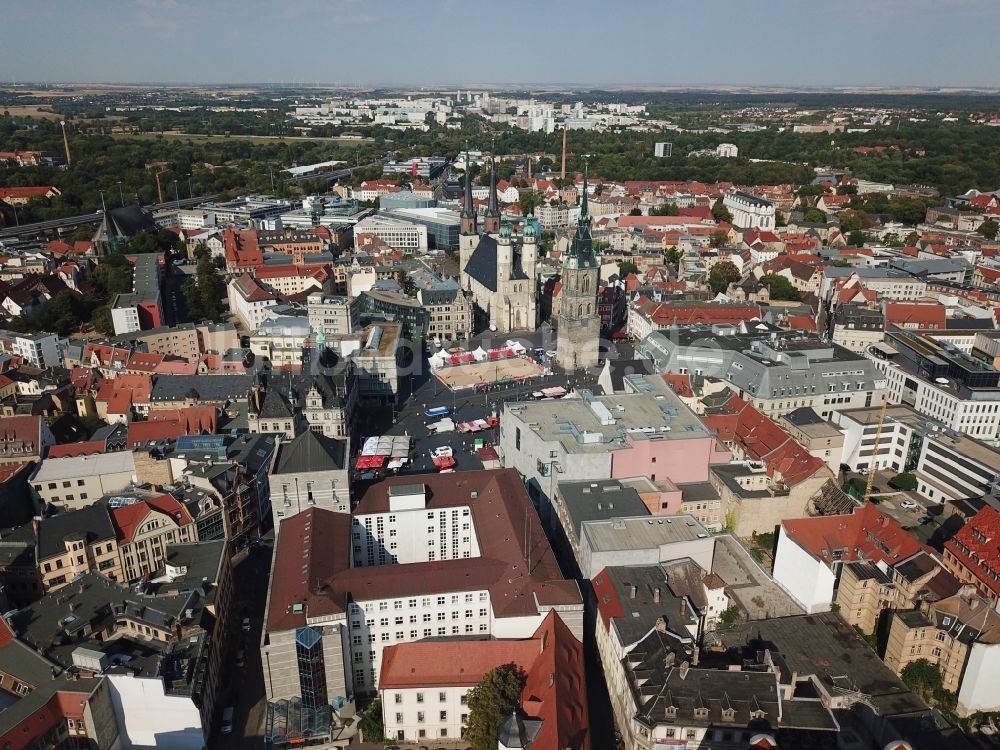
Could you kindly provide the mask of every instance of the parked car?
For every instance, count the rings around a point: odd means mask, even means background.
[[[902,501],[900,505],[902,509],[912,510],[917,508],[918,504],[914,501],[910,499],[907,499]]]

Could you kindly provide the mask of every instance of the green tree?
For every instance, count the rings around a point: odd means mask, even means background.
[[[915,246],[920,239],[919,233],[915,231],[911,231],[904,240],[905,246],[910,247]]]
[[[730,284],[740,279],[741,275],[739,270],[733,262],[729,261],[720,261],[713,266],[709,273],[709,286],[713,293],[717,294],[725,291]]]
[[[730,223],[732,222],[732,218],[731,214],[724,204],[723,199],[719,198],[713,205],[711,210],[713,216],[717,222],[725,222]]]
[[[114,327],[110,307],[109,305],[102,305],[93,312],[90,323],[95,330],[105,335],[110,336],[114,335]]]
[[[802,298],[800,293],[785,276],[774,274],[767,274],[760,279],[760,283],[768,288],[772,300],[798,301]]]
[[[376,743],[381,743],[386,741],[384,734],[384,726],[381,702],[380,697],[376,696],[369,704],[363,712],[359,720],[359,727],[361,731],[365,742]]]
[[[639,270],[638,266],[631,262],[623,261],[618,264],[620,277],[624,278],[631,273],[635,273],[638,274]]]
[[[642,212],[640,208],[638,207],[633,207],[629,212],[629,216],[641,216]]]
[[[888,482],[889,486],[895,489],[907,491],[911,491],[916,490],[918,483],[916,476],[910,472],[903,472],[898,474]]]
[[[978,233],[989,240],[995,240],[1000,230],[1000,224],[996,220],[990,219],[982,223],[977,230]]]
[[[826,223],[826,215],[822,210],[815,208],[807,208],[804,212],[803,217],[804,221],[811,223]]]
[[[486,673],[480,683],[470,691],[467,702],[469,710],[469,716],[464,738],[470,743],[472,750],[496,750],[498,730],[503,722],[520,703],[520,698],[526,679],[524,671],[513,662],[495,668]]]
[[[523,215],[533,214],[535,210],[542,202],[542,196],[537,190],[529,188],[519,189],[519,203]]]
[[[680,216],[680,209],[675,203],[664,203],[657,206],[654,206],[649,209],[649,215],[654,216]]]
[[[719,629],[731,629],[737,625],[742,619],[742,615],[737,605],[731,605],[720,613],[718,624]]]
[[[937,692],[942,691],[943,681],[939,666],[926,659],[921,658],[907,664],[901,672],[901,678],[908,688],[926,700],[931,700]]]
[[[848,244],[855,247],[861,247],[866,243],[867,237],[864,232],[857,230],[849,232],[847,240]]]
[[[710,236],[710,247],[715,248],[719,248],[726,244],[729,236],[728,233],[721,229],[713,232]]]
[[[664,254],[664,262],[672,266],[675,270],[679,268],[679,264],[682,254],[676,247],[671,247],[666,250]]]
[[[840,227],[842,232],[848,233],[865,229],[871,225],[871,221],[865,211],[843,211],[840,216]]]

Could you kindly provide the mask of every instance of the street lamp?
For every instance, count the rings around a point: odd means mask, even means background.
[[[124,207],[124,198],[123,194],[122,181],[118,179],[117,184],[119,190],[121,207]]]
[[[175,179],[174,178],[173,183],[175,190],[175,203],[179,205],[178,181],[179,180]]]
[[[99,189],[98,191],[99,193],[101,198],[102,210],[103,213],[106,213],[106,207],[104,195],[105,191],[103,189]]]
[[[191,173],[186,174],[188,182],[189,190],[189,198],[193,198],[192,176]]]

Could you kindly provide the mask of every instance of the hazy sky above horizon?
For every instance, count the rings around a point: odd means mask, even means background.
[[[999,0],[717,0],[710,2],[671,0],[509,0],[500,3],[475,0],[61,0],[38,0],[32,3],[5,3],[3,15],[6,32],[0,50],[0,81],[22,81],[393,84],[406,85],[459,84],[700,85],[721,84],[795,86],[1000,86]]]

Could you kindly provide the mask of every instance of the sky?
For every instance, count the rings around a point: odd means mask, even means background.
[[[806,87],[857,86],[1000,87],[999,0],[533,0],[59,0],[3,3],[3,42],[0,46],[0,81],[93,82],[289,83],[310,84],[440,86],[487,84],[561,84],[585,86],[672,85],[690,86],[735,85]]]

